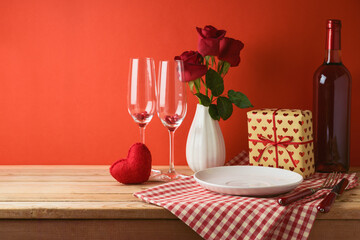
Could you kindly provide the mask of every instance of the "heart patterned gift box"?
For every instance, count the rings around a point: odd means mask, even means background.
[[[250,165],[281,168],[297,172],[306,178],[314,174],[315,170],[315,166],[314,162],[312,118],[312,114],[310,110],[287,109],[260,109],[247,112],[248,122],[249,152],[249,159]]]

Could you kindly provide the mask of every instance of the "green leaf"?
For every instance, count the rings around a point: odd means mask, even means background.
[[[211,56],[206,56],[204,57],[206,65],[207,66],[209,66],[209,63]]]
[[[195,87],[199,92],[201,88],[201,79],[199,78],[194,80]]]
[[[220,120],[220,116],[218,112],[217,107],[215,104],[211,104],[209,107],[209,113],[211,117],[215,120],[219,120],[218,121]]]
[[[232,114],[233,110],[232,102],[226,97],[223,97],[221,96],[217,98],[217,109],[220,116],[223,120],[227,120]]]
[[[242,108],[246,108],[253,107],[253,106],[250,102],[246,95],[240,92],[237,92],[233,90],[229,90],[228,93],[229,100],[237,106],[237,107]]]
[[[211,91],[213,96],[219,96],[223,93],[224,89],[224,83],[222,78],[215,70],[211,69],[210,68],[207,72],[205,77],[206,81],[206,85]]]
[[[194,83],[194,81],[190,81],[189,80],[188,85],[191,91],[193,91]]]
[[[223,61],[221,60],[220,60],[219,59],[217,67],[217,71],[220,75],[221,73],[221,69],[223,65]]]
[[[213,56],[211,56],[211,65],[212,67],[216,64],[215,59],[215,57]]]
[[[209,97],[201,93],[196,93],[195,95],[199,98],[202,105],[206,106],[210,106],[211,102]]]
[[[230,66],[230,63],[229,63],[225,61],[221,61],[221,68],[219,72],[219,74],[223,76],[226,75],[229,70]]]

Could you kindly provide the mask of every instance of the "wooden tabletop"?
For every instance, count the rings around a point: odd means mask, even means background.
[[[82,239],[78,237],[86,237],[85,231],[92,234],[92,239],[111,239],[109,234],[124,236],[125,232],[130,232],[126,239],[138,239],[139,235],[137,224],[141,224],[148,237],[152,234],[158,239],[198,239],[198,235],[168,211],[160,207],[145,203],[132,195],[135,192],[160,184],[159,182],[149,182],[139,185],[122,185],[112,178],[109,173],[109,166],[32,166],[0,166],[0,236],[8,236],[0,239],[20,239],[26,237],[25,239],[63,239],[73,234],[74,239]],[[335,202],[329,214],[318,214],[311,234],[311,238],[323,237],[322,232],[324,228],[331,232],[331,236],[335,236],[335,230],[329,227],[330,223],[348,232],[350,237],[359,235],[360,217],[360,187],[346,192]],[[188,167],[176,166],[178,171],[188,175],[192,174]],[[71,233],[69,227],[74,223],[81,227],[72,229],[76,234]],[[41,230],[35,228],[41,224],[46,228]],[[97,233],[100,227],[107,235]],[[164,228],[169,233],[164,236]],[[158,169],[167,168],[158,166]],[[360,171],[359,168],[352,171]],[[62,230],[59,233],[59,226]]]

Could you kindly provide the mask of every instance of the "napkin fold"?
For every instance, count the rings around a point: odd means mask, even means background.
[[[260,198],[236,196],[220,194],[209,191],[203,188],[194,180],[193,175],[179,180],[154,187],[138,192],[133,195],[147,202],[160,206],[168,210],[189,226],[202,237],[209,240],[222,239],[226,240],[235,239],[307,239],[316,217],[317,211],[316,206],[320,203],[322,196],[330,191],[329,189],[323,189],[310,196],[286,206],[280,206],[277,202],[277,197]],[[310,178],[305,180],[295,189],[286,195],[294,194],[308,188],[315,188],[320,186],[326,178],[328,174],[324,173],[316,173]],[[227,165],[248,165],[248,155],[244,151],[228,162]],[[350,182],[347,189],[354,188],[357,184],[357,177],[355,173],[350,174],[342,174],[342,177],[348,178]]]

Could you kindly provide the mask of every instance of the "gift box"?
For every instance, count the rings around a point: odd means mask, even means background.
[[[260,109],[247,112],[248,122],[249,152],[249,159],[250,165],[281,168],[293,171],[299,173],[305,178],[311,176],[315,171],[313,144],[313,138],[312,115],[311,111],[307,110],[289,109]]]

